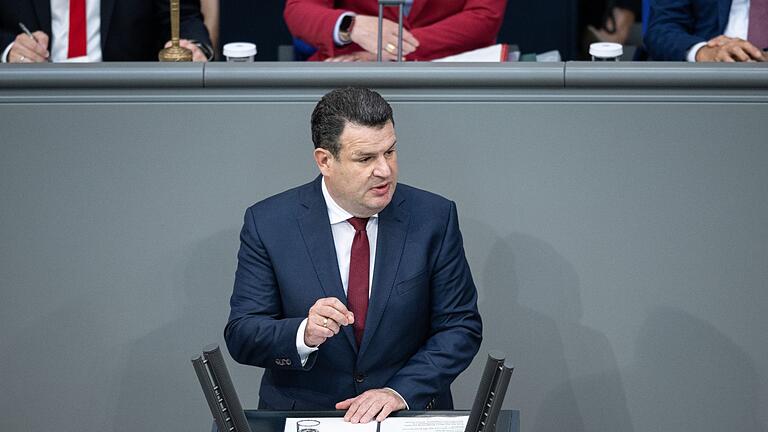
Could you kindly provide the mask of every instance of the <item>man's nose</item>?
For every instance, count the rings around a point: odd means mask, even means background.
[[[376,165],[375,163],[373,174],[374,176],[382,178],[386,178],[390,176],[392,171],[388,160],[383,156],[377,158]]]

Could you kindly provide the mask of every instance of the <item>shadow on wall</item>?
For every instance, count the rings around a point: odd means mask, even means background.
[[[0,431],[37,431],[54,429],[63,432],[110,430],[111,413],[111,398],[118,392],[119,380],[105,372],[105,366],[121,361],[117,345],[101,334],[100,329],[109,318],[109,311],[94,311],[89,302],[98,297],[97,303],[104,301],[105,294],[95,294],[95,297],[74,299],[42,318],[15,330],[16,337],[0,344],[0,362],[3,368],[3,390],[0,394]]]
[[[173,288],[177,293],[175,298],[182,307],[176,318],[132,343],[129,348],[127,364],[120,387],[120,396],[114,426],[114,431],[154,431],[205,430],[213,421],[190,361],[192,355],[201,352],[204,345],[215,342],[221,346],[240,396],[245,405],[246,395],[255,397],[255,391],[244,391],[250,387],[250,380],[238,380],[223,342],[223,330],[228,315],[228,301],[231,294],[238,241],[238,231],[223,231],[190,247],[188,255],[182,260],[185,264],[183,286]],[[251,368],[254,372],[249,378],[256,377],[255,369]]]
[[[638,401],[635,405],[642,408],[636,415],[645,425],[645,430],[678,430],[707,432],[736,431],[768,431],[767,425],[761,424],[760,415],[761,411],[759,392],[759,379],[754,365],[746,353],[712,325],[681,310],[668,307],[652,309],[643,325],[637,341],[637,363],[631,367],[627,379]]]
[[[488,349],[504,350],[516,366],[504,406],[521,410],[521,430],[539,432],[562,431],[629,432],[633,430],[614,354],[606,337],[602,334],[580,324],[581,312],[578,277],[573,266],[544,241],[525,234],[516,233],[502,238],[495,234],[490,226],[478,221],[466,221],[462,224],[470,264],[474,270],[480,298],[480,310],[484,320],[484,341],[479,354],[468,371],[457,383],[475,390]],[[471,403],[464,394],[464,400],[457,399],[457,407],[469,407]]]

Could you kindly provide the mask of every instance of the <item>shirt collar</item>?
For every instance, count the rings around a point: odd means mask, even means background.
[[[337,204],[330,194],[327,188],[324,177],[321,178],[321,187],[327,208],[330,224],[332,225],[343,222],[354,216]],[[370,217],[373,218],[378,218],[378,213]]]

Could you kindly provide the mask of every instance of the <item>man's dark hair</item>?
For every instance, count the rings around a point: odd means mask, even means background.
[[[388,121],[394,123],[392,108],[380,94],[369,89],[356,87],[346,87],[344,88],[336,89],[323,96],[314,109],[311,118],[311,130],[314,147],[327,149],[334,157],[338,159],[341,147],[339,139],[347,122],[360,126],[371,127],[379,129],[385,126]]]

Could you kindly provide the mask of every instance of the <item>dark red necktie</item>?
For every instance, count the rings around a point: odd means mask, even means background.
[[[354,315],[354,322],[353,327],[356,340],[359,348],[364,332],[369,299],[369,283],[370,249],[366,229],[368,218],[361,218],[353,217],[347,220],[355,229],[355,234],[352,242],[347,295],[348,305],[350,310]]]
[[[750,0],[749,13],[748,34],[747,39],[759,49],[763,50],[768,48],[768,0]]]
[[[87,27],[86,16],[86,0],[70,0],[69,19],[68,49],[67,58],[81,57],[86,55],[86,31]]]

